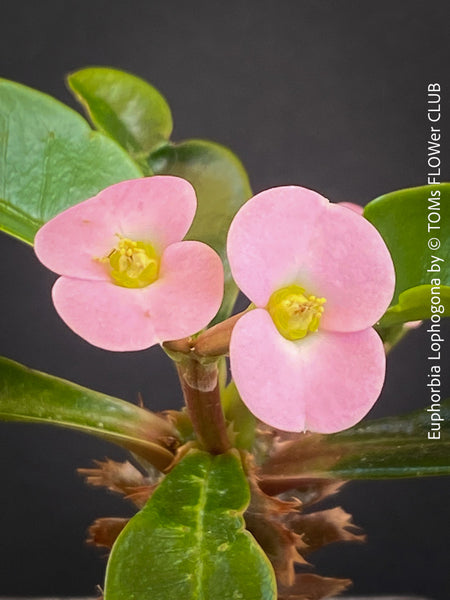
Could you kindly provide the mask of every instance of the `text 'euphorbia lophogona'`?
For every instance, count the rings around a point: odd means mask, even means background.
[[[35,237],[35,250],[38,257],[47,267],[61,275],[53,287],[53,299],[57,312],[70,328],[93,345],[109,350],[122,351],[143,349],[164,341],[191,335],[207,325],[219,309],[223,293],[223,270],[220,258],[209,246],[197,241],[182,241],[194,218],[197,203],[194,190],[188,182],[180,178],[168,176],[156,176],[117,183],[97,195],[59,214],[40,229]]]
[[[334,204],[315,192],[303,188],[291,186],[271,189],[254,196],[237,214],[230,228],[228,239],[228,255],[233,276],[241,289],[257,308],[243,315],[234,327],[230,344],[231,371],[242,398],[252,412],[263,421],[281,430],[329,433],[345,429],[355,424],[368,412],[380,394],[385,376],[385,356],[381,339],[371,326],[383,315],[393,295],[395,276],[391,257],[378,231],[364,218],[348,208]]]

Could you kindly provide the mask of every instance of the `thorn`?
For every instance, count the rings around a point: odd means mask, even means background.
[[[104,592],[100,585],[97,585],[95,589],[96,593],[99,594],[99,595],[96,600],[103,600]]]

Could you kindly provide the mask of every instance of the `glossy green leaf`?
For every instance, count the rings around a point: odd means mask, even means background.
[[[187,455],[165,478],[142,511],[134,516],[119,536],[112,550],[106,573],[105,600],[219,600],[275,600],[276,586],[272,567],[253,537],[244,528],[243,514],[249,503],[250,497],[249,487],[238,455],[231,452],[217,457],[197,450]]]
[[[68,84],[77,99],[81,102],[95,127],[115,140],[134,156],[147,155],[157,146],[169,139],[173,127],[170,109],[164,97],[152,86],[138,77],[116,69],[101,67],[92,67],[79,70],[68,76]]]
[[[221,257],[225,267],[225,294],[221,309],[213,323],[222,320],[230,315],[238,293],[237,287],[232,278],[226,255],[226,240],[229,227],[235,214],[251,195],[251,190],[247,174],[241,162],[230,150],[216,143],[200,140],[191,140],[164,146],[151,156],[150,163],[154,173],[180,176],[189,181],[196,190],[198,201],[198,209],[192,226],[186,239],[201,240],[216,250]]]
[[[446,314],[450,316],[450,228],[450,182],[438,185],[417,187],[396,191],[382,196],[372,201],[365,207],[364,215],[381,233],[392,255],[396,272],[396,287],[391,307],[381,321],[382,326],[387,327],[410,320],[419,320],[431,318],[431,287],[436,285],[431,279],[439,279],[442,303],[446,306]],[[430,245],[440,244],[440,248],[430,249],[428,244],[431,239]],[[429,229],[429,227],[438,227],[438,229]]]
[[[63,210],[94,195],[111,184],[142,176],[141,171],[123,149],[112,140],[100,133],[92,131],[87,123],[79,114],[51,97],[16,83],[0,79],[0,228],[32,245],[36,232],[42,224]]]
[[[295,479],[326,479],[330,478],[345,479],[377,479],[450,475],[450,399],[440,404],[440,411],[429,411],[425,408],[407,415],[364,422],[357,426],[345,431],[330,435],[308,434],[301,435],[297,440],[287,443],[269,459],[263,468],[264,478],[290,480],[295,488]],[[440,421],[431,414],[439,415]]]
[[[82,387],[75,384],[28,368],[4,357],[0,357],[0,420],[30,422],[55,425],[85,432],[100,437],[124,447],[143,457],[156,467],[162,470],[172,462],[174,454],[168,449],[177,437],[177,431],[169,422],[151,412],[129,403]]]

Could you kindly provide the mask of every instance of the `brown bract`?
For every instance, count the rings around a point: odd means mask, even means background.
[[[335,493],[344,482],[296,478],[268,477],[264,474],[264,468],[257,468],[251,455],[243,453],[243,461],[249,482],[251,495],[251,501],[244,516],[247,528],[254,536],[272,563],[277,580],[279,592],[279,600],[318,600],[344,591],[351,584],[351,580],[327,578],[310,573],[295,574],[295,565],[300,565],[303,570],[312,568],[306,557],[318,548],[333,542],[352,541],[364,542],[365,536],[354,525],[349,514],[339,507],[323,511],[303,513],[305,506],[311,512],[311,506],[327,496]]]
[[[350,579],[341,579],[324,577],[309,573],[302,573],[297,576],[294,585],[288,589],[281,587],[279,593],[278,600],[320,600],[338,595],[348,589],[352,583]]]
[[[130,501],[139,509],[143,508],[157,485],[154,478],[144,475],[128,461],[118,462],[108,459],[104,461],[95,461],[96,468],[78,468],[78,473],[84,477],[87,484],[97,487],[101,487],[118,494]],[[87,543],[100,547],[111,548],[118,536],[129,520],[125,518],[106,517],[95,520],[89,528]]]

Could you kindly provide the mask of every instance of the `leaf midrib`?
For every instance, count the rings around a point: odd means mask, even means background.
[[[199,600],[204,600],[203,586],[204,560],[204,537],[205,510],[209,488],[209,480],[211,473],[211,464],[209,464],[207,473],[203,481],[204,483],[200,487],[200,494],[199,501],[197,505],[198,509],[197,526],[197,532],[196,536],[199,560],[198,565],[196,581],[196,592],[195,597]]]
[[[24,415],[20,413],[6,412],[0,411],[0,421],[14,421],[34,423],[50,425],[56,425],[70,429],[80,431],[86,433],[93,433],[101,437],[107,437],[125,440],[134,440],[137,445],[149,448],[160,447],[163,451],[167,451],[164,447],[160,446],[154,442],[130,435],[121,433],[110,429],[87,425],[78,424],[72,421],[61,420],[42,417]]]

